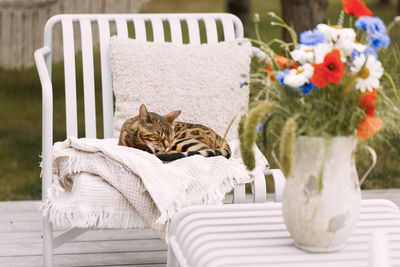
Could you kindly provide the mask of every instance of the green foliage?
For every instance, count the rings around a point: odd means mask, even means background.
[[[36,67],[19,70],[8,70],[0,69],[0,186],[0,201],[7,200],[41,199],[41,183],[39,162],[41,162],[41,87]],[[53,64],[52,82],[53,86],[53,104],[54,108],[53,117],[54,126],[53,137],[53,142],[63,141],[66,137],[63,63]],[[83,79],[81,61],[81,54],[78,53],[75,59],[77,63],[77,74],[78,124],[78,137],[84,137]],[[95,51],[95,60],[96,111],[98,127],[102,125],[101,90],[101,80],[99,62],[99,51]],[[101,126],[97,130],[97,137],[102,138],[103,134]]]
[[[376,150],[378,157],[378,161],[376,166],[366,180],[363,186],[365,188],[400,187],[400,116],[396,115],[393,111],[399,112],[400,106],[400,100],[392,87],[391,82],[387,79],[381,78],[381,89],[378,96],[376,117],[386,117],[385,123],[383,129],[375,136],[369,140],[360,142],[360,145],[366,144],[372,147]],[[393,79],[394,84],[400,84],[400,76],[397,74],[400,73],[400,47],[396,45],[391,49],[379,51],[379,58],[385,70]],[[361,175],[366,171],[370,163],[369,155],[364,151],[358,151],[357,156],[357,167]],[[385,109],[381,106],[391,106],[391,109]],[[397,95],[399,95],[399,88],[397,87]]]
[[[34,199],[40,196],[41,189],[39,175],[40,171],[39,164],[40,160],[41,132],[41,125],[40,120],[41,114],[40,101],[41,97],[38,85],[38,78],[33,69],[28,69],[19,71],[10,71],[0,70],[0,82],[1,86],[0,91],[0,200],[25,199]]]
[[[280,86],[275,89],[280,91],[279,102],[284,115],[282,118],[282,125],[286,119],[292,117],[296,117],[296,121],[298,128],[297,133],[300,135],[329,137],[336,136],[347,136],[353,134],[356,128],[358,123],[364,116],[363,112],[358,106],[360,95],[356,90],[352,90],[350,94],[346,97],[346,101],[341,100],[344,87],[333,85],[327,87],[319,90],[313,90],[308,94],[303,94],[296,89]]]
[[[266,117],[277,104],[273,102],[261,102],[254,108],[250,112],[248,118],[246,122],[244,122],[244,116],[239,124],[239,135],[241,143],[240,145],[242,157],[246,167],[250,170],[254,169],[255,165],[255,161],[254,154],[252,149],[255,142],[257,138],[257,127],[261,119],[262,118]]]
[[[360,120],[365,116],[364,112],[358,105],[361,94],[356,90],[351,90],[346,94],[344,85],[336,85],[332,84],[325,88],[316,90],[312,90],[309,94],[303,94],[298,89],[281,86],[277,82],[266,85],[268,79],[264,70],[262,75],[252,75],[251,96],[251,101],[273,101],[279,103],[279,108],[274,111],[281,116],[277,116],[274,131],[277,127],[282,129],[287,119],[295,117],[298,128],[296,133],[300,135],[332,137],[333,136],[347,136],[353,134]],[[261,69],[253,61],[253,70]]]
[[[295,137],[296,127],[296,123],[294,118],[289,118],[286,122],[282,132],[282,136],[280,142],[280,148],[279,150],[281,166],[282,166],[282,171],[285,176],[285,177],[289,177],[291,175],[293,164],[294,143]]]

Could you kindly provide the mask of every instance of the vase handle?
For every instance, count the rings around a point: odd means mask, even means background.
[[[361,147],[365,149],[370,153],[372,160],[372,162],[369,168],[366,172],[362,177],[360,181],[360,186],[361,186],[367,177],[375,166],[377,162],[377,156],[375,150],[371,147],[367,145],[365,145]]]

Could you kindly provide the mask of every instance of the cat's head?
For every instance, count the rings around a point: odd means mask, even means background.
[[[174,131],[172,127],[171,127],[174,120],[180,115],[181,111],[177,110],[164,115],[160,115],[156,113],[149,112],[143,103],[139,109],[139,137],[143,143],[147,146],[149,152],[157,155],[166,152],[169,148],[172,142],[174,135]]]

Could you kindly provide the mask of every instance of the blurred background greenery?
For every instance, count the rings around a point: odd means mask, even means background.
[[[17,70],[8,70],[0,69],[0,201],[5,200],[39,199],[41,195],[40,163],[41,143],[41,88],[36,70],[33,66],[32,68]],[[387,188],[400,187],[400,136],[393,136],[390,143],[382,144],[372,144],[378,153],[378,164],[367,180],[364,188]],[[224,12],[225,0],[152,0],[146,4],[142,10],[143,13],[159,13]],[[65,121],[63,84],[64,84],[62,63],[53,64],[54,105],[59,107],[54,113],[54,120],[59,123],[54,132],[54,140],[59,141],[65,139]],[[269,21],[266,13],[270,11],[280,14],[280,0],[251,0],[251,14],[259,13],[261,17],[260,27],[262,37],[265,41],[274,38],[280,38],[282,34],[279,28],[269,26]],[[384,52],[380,58],[385,68],[393,77],[398,86],[400,82],[400,51],[398,45],[400,41],[400,27],[396,26],[391,33],[392,43],[390,50]],[[367,0],[366,3],[376,16],[380,17],[388,24],[396,14],[396,1],[389,2],[384,5],[380,4],[381,0]],[[340,0],[329,0],[327,12],[327,20],[335,23],[341,8]],[[358,158],[360,159],[359,168],[364,169],[369,158],[363,152],[359,152]],[[96,99],[101,102],[100,81],[100,76],[96,74]],[[77,76],[78,94],[82,94],[82,77],[78,69]],[[96,52],[95,65],[100,61]],[[83,114],[83,108],[78,108],[79,114]],[[101,109],[98,104],[97,112],[101,114]],[[253,26],[249,36],[253,37]],[[80,62],[78,53],[76,62]],[[389,86],[385,82],[382,86]],[[79,124],[84,123],[81,118]],[[82,131],[78,135],[83,136]],[[98,73],[99,69],[94,70]],[[99,135],[101,139],[101,130]]]

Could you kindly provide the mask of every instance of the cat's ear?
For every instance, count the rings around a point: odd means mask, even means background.
[[[163,116],[166,121],[171,124],[172,124],[172,123],[181,113],[180,109],[175,111],[169,112],[169,113]]]
[[[141,104],[140,108],[139,109],[139,116],[141,124],[144,125],[149,122],[150,122],[150,116],[148,111],[144,104]]]

